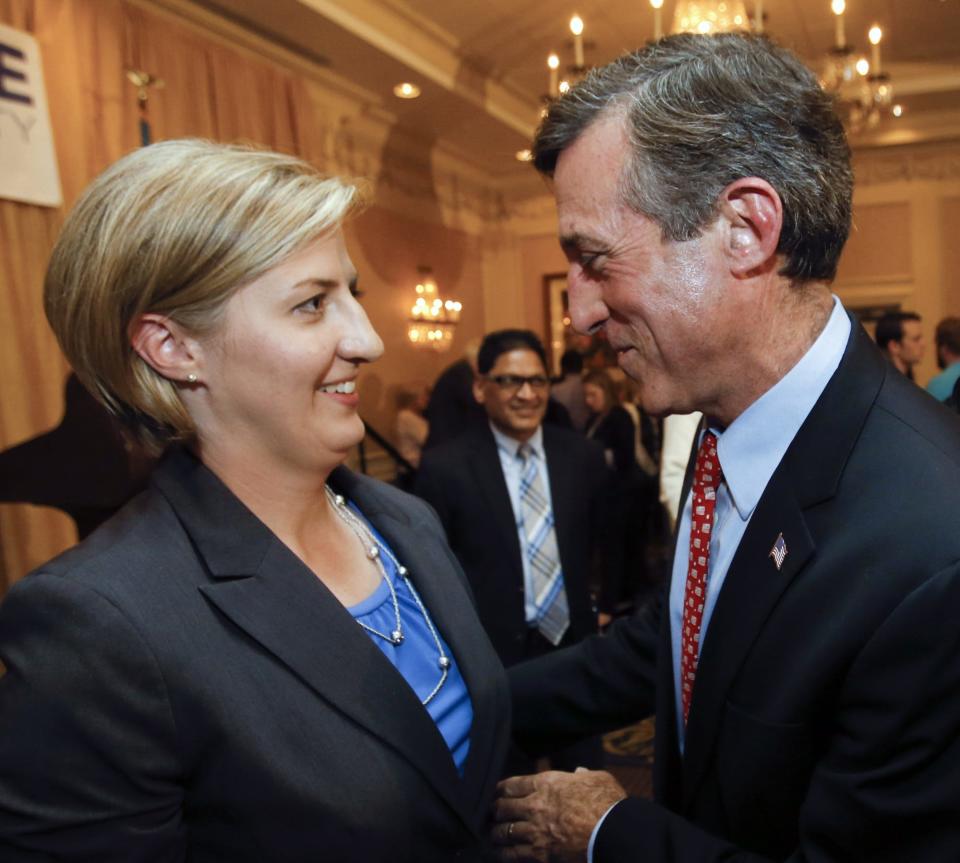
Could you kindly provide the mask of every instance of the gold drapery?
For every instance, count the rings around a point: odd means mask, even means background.
[[[164,79],[166,87],[150,96],[149,113],[154,140],[196,135],[225,141],[246,140],[305,156],[323,169],[324,127],[304,77],[214,33],[136,0],[0,0],[0,23],[31,33],[40,45],[65,204],[60,210],[0,200],[0,450],[19,443],[58,425],[62,415],[64,382],[68,370],[43,315],[41,293],[45,265],[64,215],[90,180],[117,158],[139,145],[136,93],[125,74],[126,68],[144,69]],[[72,522],[59,511],[23,505],[0,505],[0,592],[26,572],[76,541]]]

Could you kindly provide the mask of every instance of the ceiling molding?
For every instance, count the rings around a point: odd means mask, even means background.
[[[462,57],[458,41],[436,25],[426,23],[426,19],[394,0],[388,3],[381,0],[297,0],[304,5],[446,90],[467,100],[527,138],[532,137],[536,107],[530,100],[523,99],[513,90],[489,80]]]
[[[949,145],[894,148],[883,150],[859,152],[854,154],[855,188],[891,183],[917,181],[939,182],[960,180],[960,145]]]

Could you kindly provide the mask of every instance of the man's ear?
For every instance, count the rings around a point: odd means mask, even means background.
[[[484,381],[479,376],[475,375],[472,386],[474,399],[479,404],[483,405],[485,402],[485,395],[483,387]]]
[[[731,272],[738,277],[745,277],[768,268],[775,261],[783,220],[782,203],[776,190],[765,180],[753,176],[734,181],[724,189],[720,197],[720,212],[726,223],[727,231],[725,241]]]
[[[200,376],[200,351],[196,340],[188,336],[180,326],[166,316],[152,313],[145,313],[131,326],[130,333],[131,345],[137,354],[160,375],[172,381],[186,383],[198,383]]]

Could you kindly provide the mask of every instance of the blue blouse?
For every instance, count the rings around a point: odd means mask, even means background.
[[[395,645],[365,630],[374,643],[401,674],[422,702],[435,688],[441,677],[437,647],[419,606],[388,555],[382,553],[381,560],[397,595],[404,638],[400,645]],[[449,747],[458,771],[462,775],[469,748],[469,736],[473,718],[472,704],[467,688],[451,650],[437,630],[445,654],[450,660],[447,679],[426,708]],[[382,580],[373,594],[347,609],[355,619],[383,633],[390,633],[396,628],[394,610],[387,584]],[[365,518],[366,525],[384,549],[389,547],[385,540]],[[364,518],[351,501],[350,507],[358,517]]]

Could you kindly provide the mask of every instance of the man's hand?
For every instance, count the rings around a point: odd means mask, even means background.
[[[551,771],[533,775],[508,778],[498,784],[498,798],[494,805],[494,826],[492,835],[502,861],[536,861],[540,863],[584,863],[591,833],[599,820],[612,805],[627,796],[622,786],[608,773],[580,768],[574,773]]]

